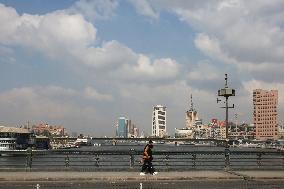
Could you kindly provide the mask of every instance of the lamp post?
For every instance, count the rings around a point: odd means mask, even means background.
[[[221,108],[225,108],[226,116],[225,124],[226,128],[226,139],[228,139],[228,109],[230,108],[234,108],[234,104],[231,106],[228,105],[228,98],[231,96],[235,96],[235,89],[230,89],[228,86],[228,81],[227,83],[228,79],[227,74],[225,74],[225,87],[218,90],[218,96],[226,97],[225,98],[225,107],[221,107]],[[218,104],[221,100],[217,98],[217,102]]]

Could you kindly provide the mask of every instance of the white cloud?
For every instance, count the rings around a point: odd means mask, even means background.
[[[102,44],[102,47],[91,47],[87,49],[82,49],[81,51],[77,51],[77,56],[81,58],[83,62],[92,67],[99,68],[104,68],[111,69],[116,68],[123,64],[133,64],[136,62],[137,58],[137,54],[131,50],[131,49],[116,41],[110,41]]]
[[[20,16],[14,9],[0,4],[0,10],[1,14],[0,23],[1,26],[0,31],[0,44],[13,46],[18,45],[25,48],[28,48],[35,51],[39,51],[49,57],[62,60],[66,57],[76,58],[76,51],[83,48],[87,48],[89,45],[93,44],[96,38],[96,30],[91,23],[87,23],[81,15],[68,15],[61,11],[39,16],[37,15],[24,14]]]
[[[0,44],[13,46],[17,45],[24,48],[28,47],[29,51],[38,51],[50,58],[68,63],[71,62],[79,64],[84,64],[93,68],[94,73],[99,72],[103,70],[107,73],[119,72],[123,77],[116,78],[126,78],[135,79],[144,78],[144,80],[150,80],[153,78],[156,80],[168,78],[174,78],[178,73],[178,62],[169,58],[151,59],[145,55],[142,56],[131,49],[115,40],[103,42],[101,46],[95,47],[97,29],[80,14],[71,14],[66,11],[58,11],[43,15],[34,15],[26,14],[20,15],[12,8],[0,5],[1,18],[0,19]],[[79,3],[92,3],[88,1],[80,1]],[[121,69],[122,67],[128,69]],[[151,61],[151,63],[146,61]]]
[[[148,16],[152,18],[157,19],[159,18],[159,13],[153,9],[153,8],[149,2],[148,0],[129,0],[136,9],[138,13],[142,14],[140,15]]]
[[[158,78],[169,78],[167,77],[173,78],[177,75],[179,71],[179,67],[178,63],[174,60],[169,58],[159,59],[155,59],[152,64],[152,66],[149,58],[142,55],[141,54],[138,60],[138,65],[134,68],[134,72],[139,73],[142,75],[144,74],[147,75],[152,75],[154,78],[155,76]]]
[[[4,46],[0,46],[0,62],[9,63],[15,63],[16,60],[15,59],[13,56],[14,56],[14,51],[10,48],[8,48]]]
[[[221,70],[214,66],[213,63],[207,62],[199,62],[196,68],[194,68],[189,72],[188,77],[189,80],[198,81],[219,80],[221,73],[222,73]]]
[[[84,91],[84,96],[87,98],[94,99],[100,101],[112,101],[113,99],[112,95],[99,93],[97,90],[91,87],[86,87]]]
[[[110,19],[115,14],[114,12],[119,4],[118,1],[114,0],[78,0],[80,1],[76,1],[75,4],[70,7],[67,11],[71,13],[77,13],[84,15],[87,19],[91,20],[106,19]]]
[[[284,99],[283,99],[281,94],[284,94],[284,84],[282,83],[275,83],[265,82],[260,80],[256,80],[254,79],[243,83],[244,88],[248,93],[252,94],[253,90],[256,89],[273,90],[278,90],[278,97],[279,107],[283,107],[284,105]]]
[[[126,64],[122,65],[122,67],[115,70],[111,73],[111,77],[118,78],[123,80],[142,81],[164,81],[170,79],[174,79],[177,77],[180,70],[180,65],[174,60],[170,58],[154,59],[152,60],[148,57],[142,54],[140,54],[137,59],[137,64]]]
[[[74,115],[78,114],[79,109],[75,105],[67,103],[61,100],[55,99],[51,97],[46,95],[46,91],[50,89],[36,88],[29,88],[23,87],[25,88],[15,88],[11,90],[0,93],[0,103],[2,108],[1,113],[2,115],[6,115],[8,120],[11,116],[15,119],[24,121],[24,120],[29,118],[38,119],[42,118],[49,119],[62,119],[68,116]]]
[[[196,47],[212,59],[235,65],[242,71],[245,66],[257,68],[246,70],[247,74],[255,76],[260,74],[260,69],[270,65],[274,68],[278,67],[278,71],[284,69],[283,61],[284,57],[284,32],[283,28],[284,20],[284,2],[280,0],[267,1],[263,0],[256,1],[236,0],[182,1],[158,0],[149,1],[154,10],[164,11],[168,11],[176,14],[181,20],[186,22],[199,33],[196,37],[195,42]],[[266,75],[266,69],[261,69],[262,75]],[[273,79],[268,77],[262,79],[267,81]]]
[[[220,44],[218,39],[216,38],[211,38],[207,35],[204,33],[199,33],[195,39],[194,42],[196,47],[206,54],[207,55],[214,58],[215,57],[222,58],[224,53],[222,51],[220,48]]]

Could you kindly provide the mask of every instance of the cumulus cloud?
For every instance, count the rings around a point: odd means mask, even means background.
[[[15,59],[13,56],[14,56],[14,51],[10,48],[8,48],[4,46],[0,46],[0,64],[1,62],[6,63],[15,63],[16,60]]]
[[[208,34],[203,33],[199,33],[195,39],[194,42],[196,47],[200,50],[205,54],[213,58],[217,58],[222,60],[226,60],[227,58],[224,54],[224,53],[220,47],[220,44],[218,39],[216,38],[212,38],[207,35]]]
[[[202,88],[208,90],[216,90],[223,82],[223,71],[221,70],[211,62],[207,61],[202,61],[197,64],[197,66],[191,68],[191,69],[187,75],[187,77],[189,85],[197,88],[200,89]]]
[[[94,71],[103,70],[106,72],[112,72],[119,69],[121,72],[126,71],[120,75],[128,76],[132,79],[140,77],[151,79],[152,78],[157,79],[172,78],[178,73],[177,62],[168,58],[154,59],[152,60],[144,54],[142,59],[140,55],[128,47],[115,40],[103,42],[101,46],[95,46],[97,29],[80,14],[71,14],[66,11],[58,11],[43,15],[34,15],[26,14],[20,15],[12,8],[0,4],[0,10],[1,14],[0,23],[0,45],[17,45],[23,47],[27,47],[31,50],[38,51],[50,58],[66,62],[74,62],[78,64],[83,64],[87,66],[93,67]],[[82,3],[85,5],[92,2],[87,1],[79,1],[78,4]],[[120,68],[122,65],[128,68],[125,70]],[[98,6],[104,3],[99,1]],[[134,73],[138,75],[134,78],[134,74],[127,73]],[[106,2],[113,3],[111,0]],[[154,63],[146,62],[150,61]]]
[[[149,2],[148,0],[137,1],[135,0],[129,0],[130,3],[136,8],[137,12],[141,14],[141,15],[148,16],[152,18],[157,19],[159,18],[159,13],[155,10],[153,8]]]
[[[83,111],[76,107],[76,105],[64,102],[62,99],[51,98],[53,97],[49,94],[54,92],[54,88],[34,88],[25,87],[21,88],[16,88],[0,93],[0,102],[2,109],[0,114],[5,115],[8,120],[12,116],[17,119],[23,121],[28,118],[39,119],[43,118],[48,119],[62,119],[68,116],[74,115],[78,115],[79,111]],[[69,92],[60,88],[60,93]]]
[[[117,41],[109,41],[102,44],[102,47],[91,47],[87,49],[81,49],[83,50],[77,52],[78,57],[81,57],[83,61],[84,62],[88,65],[95,68],[115,69],[123,64],[135,64],[137,59],[137,54],[134,52],[129,48],[122,44]]]
[[[258,1],[234,0],[186,1],[154,0],[149,2],[154,10],[164,11],[168,11],[175,14],[183,21],[187,23],[199,33],[196,37],[195,42],[196,47],[209,57],[216,60],[235,65],[242,71],[247,64],[250,67],[255,66],[257,71],[250,69],[245,72],[254,76],[266,73],[266,68],[270,66],[283,70],[284,46],[284,32],[283,27],[284,19],[284,12],[283,14],[284,5],[283,1],[276,0],[268,1],[262,0]],[[268,81],[266,77],[262,79]],[[280,74],[276,72],[279,78]]]
[[[80,1],[76,1],[75,4],[70,7],[67,11],[71,13],[75,13],[83,15],[88,19],[91,20],[105,19],[109,19],[113,16],[115,15],[115,11],[119,3],[115,0],[78,0]]]
[[[86,87],[84,91],[84,96],[87,98],[93,99],[101,101],[112,101],[113,99],[113,97],[112,96],[108,94],[104,94],[100,93],[95,89],[89,86],[90,87]]]
[[[76,58],[75,52],[79,49],[86,48],[94,42],[96,37],[96,30],[91,23],[85,21],[81,15],[69,15],[59,11],[44,15],[33,15],[27,14],[19,15],[13,8],[3,6],[5,5],[0,4],[0,9],[1,15],[0,22],[1,26],[0,31],[0,44],[5,45],[18,45],[25,48],[27,47],[35,51],[39,51],[49,57],[60,60],[70,56]]]
[[[279,98],[279,103],[282,108],[284,104],[284,100],[280,94],[284,94],[284,84],[282,83],[271,83],[265,82],[258,80],[253,79],[253,80],[248,81],[243,83],[244,87],[245,90],[252,94],[253,89],[257,89],[272,90],[278,90]]]
[[[163,80],[174,79],[176,78],[178,74],[180,69],[180,65],[174,60],[170,58],[156,59],[152,60],[148,57],[142,54],[140,54],[137,59],[137,64],[125,64],[120,68],[111,73],[111,77],[118,78],[124,80],[145,81],[156,81]]]

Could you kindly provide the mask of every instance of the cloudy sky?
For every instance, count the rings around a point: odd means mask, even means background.
[[[284,102],[282,98],[284,91],[284,0],[202,0],[77,0],[25,0],[0,0],[0,125],[16,126],[30,122],[35,124],[40,122],[65,126],[68,131],[101,136],[114,134],[114,125],[119,116],[125,116],[133,120],[141,130],[150,134],[152,106],[159,104],[167,106],[167,125],[169,133],[173,134],[174,128],[182,128],[185,124],[185,112],[189,107],[189,95],[193,94],[194,104],[205,124],[212,118],[224,119],[224,110],[216,103],[217,89],[224,87],[224,74],[229,73],[229,86],[236,89],[238,96],[230,98],[230,102],[235,104],[236,108],[230,110],[232,120],[237,113],[239,121],[252,122],[252,90],[258,88],[279,90],[279,121],[283,124]]]

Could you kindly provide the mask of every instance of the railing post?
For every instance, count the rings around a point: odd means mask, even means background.
[[[99,155],[96,155],[95,160],[96,160],[95,165],[97,167],[99,167],[99,158],[100,160]]]
[[[282,158],[283,156],[282,160],[283,166],[284,169],[284,153],[282,153]]]
[[[259,169],[261,165],[262,153],[258,153],[257,156],[257,165]]]
[[[134,168],[135,159],[134,156],[135,152],[134,154],[135,150],[134,149],[130,149],[130,168]]]
[[[68,154],[67,155],[65,158],[65,167],[68,168],[69,166],[70,160]]]
[[[165,155],[165,162],[167,170],[168,172],[169,170],[169,155]]]
[[[33,149],[29,148],[25,151],[27,152],[26,163],[26,167],[31,169],[32,167],[32,150]]]
[[[230,168],[230,151],[228,146],[226,146],[224,154],[225,154],[225,168],[228,169]]]
[[[197,157],[195,153],[193,154],[192,155],[192,159],[193,163],[192,166],[195,170],[196,166],[196,157]]]
[[[284,169],[284,153],[281,153],[283,158],[282,159],[282,163]]]

